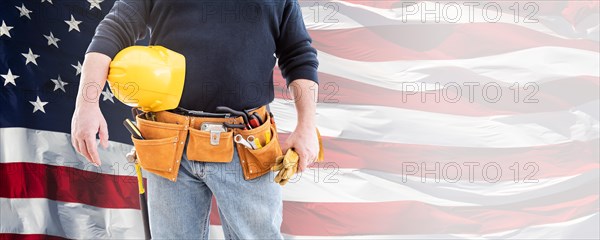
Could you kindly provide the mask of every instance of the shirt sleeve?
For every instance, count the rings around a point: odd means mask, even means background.
[[[112,58],[121,50],[127,47],[134,45],[138,39],[143,39],[147,31],[147,20],[150,13],[150,5],[149,1],[143,0],[120,0],[115,2],[111,10],[99,24],[96,29],[95,34],[86,52],[96,52],[104,54]]]
[[[286,3],[281,20],[279,32],[280,32],[276,45],[276,56],[278,59],[278,64],[285,79],[288,86],[293,81],[299,79],[304,79],[311,80],[318,83],[318,78],[317,71],[319,63],[317,57],[317,50],[311,46],[312,41],[305,27],[300,6],[296,0],[289,0]]]

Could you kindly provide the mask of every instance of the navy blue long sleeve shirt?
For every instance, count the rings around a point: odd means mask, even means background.
[[[99,25],[87,51],[102,53],[112,58],[121,50],[144,38],[150,28],[150,45],[160,45],[180,53],[186,57],[186,79],[180,107],[193,110],[212,111],[218,106],[223,105],[238,109],[246,109],[268,104],[274,99],[273,68],[278,64],[288,85],[296,79],[306,79],[318,82],[317,73],[318,62],[316,50],[311,45],[311,40],[304,25],[300,7],[296,0],[164,0],[119,0]]]

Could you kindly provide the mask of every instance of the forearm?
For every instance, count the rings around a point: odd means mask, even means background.
[[[297,113],[297,128],[303,128],[314,129],[316,126],[316,122],[315,118],[316,112],[316,105],[318,94],[318,84],[313,81],[304,79],[299,79],[294,81],[290,84],[289,88],[292,93],[294,100]]]
[[[106,82],[111,59],[106,55],[99,53],[92,52],[85,55],[85,59],[83,64],[76,104],[76,109],[92,107],[99,107],[99,98]]]

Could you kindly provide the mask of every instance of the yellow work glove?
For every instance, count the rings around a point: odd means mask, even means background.
[[[299,158],[298,154],[292,149],[288,149],[288,150],[284,156],[279,156],[276,160],[276,164],[270,169],[274,172],[279,171],[274,180],[274,181],[282,186],[284,186],[289,180],[297,171]]]

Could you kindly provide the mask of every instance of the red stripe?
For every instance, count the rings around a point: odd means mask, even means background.
[[[139,196],[137,186],[137,178],[135,177],[113,175],[91,172],[77,169],[69,167],[30,163],[0,163],[0,182],[2,182],[2,188],[0,188],[0,197],[7,198],[47,198],[53,200],[67,202],[73,202],[106,208],[128,208],[139,209]]]
[[[22,234],[4,233],[0,233],[0,240],[28,240],[59,240],[68,239],[66,238],[49,235],[41,234]]]
[[[567,6],[562,12],[564,17],[574,26],[578,24],[579,22],[583,21],[588,20],[588,17],[599,14],[600,2],[596,1],[569,1]]]
[[[502,181],[512,181],[517,180],[522,183],[526,178],[530,180],[557,177],[571,176],[600,168],[599,160],[600,155],[598,147],[600,140],[595,140],[587,142],[575,142],[537,147],[519,148],[476,148],[436,146],[374,142],[359,140],[352,140],[327,137],[323,137],[323,143],[325,150],[325,163],[321,163],[320,167],[329,168],[332,172],[334,168],[347,168],[365,170],[373,170],[419,177],[425,173],[424,169],[436,169],[436,163],[439,163],[438,176],[441,181],[447,180],[454,183],[456,177],[462,181],[469,181],[471,176],[477,181],[491,181],[496,179],[496,169],[499,165],[502,174],[497,180]],[[280,141],[285,141],[289,135],[280,133]],[[457,177],[456,168],[462,171],[461,176]],[[473,165],[473,175],[470,171],[469,165]],[[429,178],[435,177],[432,175],[425,175]],[[487,172],[484,178],[484,168]]]
[[[335,103],[351,105],[373,105],[440,113],[471,116],[509,115],[527,113],[561,111],[598,99],[600,83],[600,77],[584,76],[562,79],[531,86],[526,90],[524,84],[520,84],[518,93],[508,84],[502,83],[472,74],[458,74],[456,83],[460,88],[453,87],[449,84],[447,88],[438,92],[439,102],[436,102],[436,91],[415,92],[406,92],[388,89],[324,73],[319,73],[319,102],[328,103]],[[282,99],[291,99],[287,92],[285,80],[281,76],[280,71],[275,69],[274,77],[275,87],[275,97]],[[498,102],[487,102],[484,98],[484,86],[489,83],[497,83],[500,87],[502,94]],[[469,100],[470,88],[462,82],[466,79],[471,82],[477,82],[479,86],[474,87],[474,101]],[[433,76],[422,81],[432,83],[439,82],[441,76]],[[492,99],[495,95],[496,89],[492,87],[488,90]],[[539,101],[534,104],[525,102],[526,99]],[[535,86],[539,90],[527,99],[528,95],[533,93]],[[458,101],[453,101],[459,93],[461,97]],[[518,94],[518,103],[515,102],[515,94]],[[567,87],[571,91],[564,91]],[[427,98],[422,102],[423,96]]]
[[[473,23],[471,24],[453,24],[419,25],[405,24],[367,27],[352,29],[328,30],[314,30],[309,32],[313,40],[313,46],[321,51],[343,58],[359,61],[386,61],[409,60],[446,60],[472,58],[494,55],[517,51],[531,48],[552,46],[586,50],[598,52],[600,48],[595,41],[588,40],[566,39],[556,37],[518,26],[499,23],[492,26],[487,23]]]
[[[218,212],[218,205],[216,201],[216,197],[215,199],[214,195],[211,201],[212,202],[210,214],[210,224],[213,225],[222,225],[222,223],[220,219],[220,216]]]
[[[483,233],[514,229],[532,225],[559,222],[583,216],[598,210],[598,195],[579,197],[591,188],[583,186],[545,196],[525,202],[512,204],[508,206],[474,207],[451,207],[435,206],[415,201],[403,201],[376,203],[310,203],[284,202],[284,220],[282,232],[295,235],[320,235],[325,236],[375,234],[424,234],[447,233]],[[129,194],[130,204],[137,204],[137,194],[135,190],[135,182],[118,187],[125,190],[118,192],[105,191],[119,185],[100,176],[88,175],[80,170],[26,163],[12,163],[10,164],[0,164],[0,180],[9,187],[3,187],[1,197],[16,198],[45,198],[96,205],[102,207],[119,207],[105,204],[124,201],[120,198]],[[65,197],[64,193],[69,193],[70,197]]]
[[[286,234],[301,236],[339,236],[362,235],[393,235],[426,234],[485,234],[517,229],[535,225],[547,224],[567,221],[594,213],[599,210],[597,194],[573,200],[565,198],[565,191],[551,196],[543,196],[538,199],[532,199],[527,202],[516,203],[509,206],[479,207],[454,207],[436,206],[416,201],[402,201],[371,203],[312,203],[284,201],[283,223],[280,230]],[[558,203],[539,206],[539,202],[547,202],[546,197],[557,197]],[[222,225],[217,215],[211,215],[211,225]],[[217,206],[213,201],[212,212],[216,212]]]
[[[447,207],[435,206],[415,201],[386,202],[378,203],[316,203],[284,202],[284,218],[281,231],[284,233],[294,235],[328,236],[369,235],[422,234],[485,234],[517,229],[535,225],[563,222],[595,213],[599,210],[597,194],[579,199],[570,200],[542,207],[538,206],[539,202],[545,201],[543,197],[526,202],[508,206],[482,207]],[[551,197],[565,199],[564,192]]]

